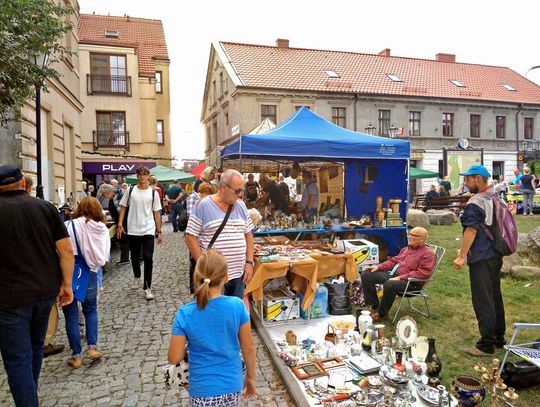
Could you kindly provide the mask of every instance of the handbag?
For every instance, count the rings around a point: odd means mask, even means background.
[[[77,249],[77,255],[74,256],[75,260],[72,281],[72,288],[75,299],[80,302],[84,302],[86,295],[88,287],[89,279],[91,271],[85,260],[78,243],[77,235],[75,227],[73,221],[70,222],[72,227]]]
[[[329,315],[346,315],[351,313],[351,308],[350,295],[349,290],[350,284],[347,280],[345,283],[334,283],[336,284],[325,283],[325,285],[328,289],[328,299]]]
[[[359,278],[352,283],[352,290],[351,294],[350,299],[351,304],[357,307],[360,307],[365,306],[365,301],[364,292],[361,280],[360,278]]]
[[[189,218],[187,214],[187,211],[184,209],[180,214],[178,218],[178,230],[182,232],[183,232],[186,230]]]
[[[168,364],[163,367],[164,380],[166,389],[168,390],[172,387],[178,387],[179,391],[183,389],[188,387],[189,371],[188,355],[186,350],[185,359],[176,365]]]

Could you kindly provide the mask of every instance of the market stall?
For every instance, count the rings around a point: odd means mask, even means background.
[[[190,183],[196,180],[196,176],[175,169],[163,166],[157,166],[150,169],[150,175],[155,176],[158,182],[169,183],[173,181],[173,180],[177,180],[181,183]],[[126,177],[126,183],[133,185],[137,183],[137,177],[135,173]]]

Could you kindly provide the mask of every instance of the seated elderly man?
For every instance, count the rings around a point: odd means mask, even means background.
[[[366,305],[371,305],[371,315],[374,322],[376,322],[388,319],[388,313],[394,301],[397,294],[404,291],[407,283],[407,278],[429,278],[435,265],[436,257],[432,250],[426,243],[428,238],[427,230],[420,227],[415,227],[409,233],[409,245],[401,250],[398,255],[376,266],[367,266],[361,274],[361,278],[364,292]],[[383,295],[380,303],[377,295],[376,284],[383,284]],[[419,288],[421,283],[411,283],[412,288]]]

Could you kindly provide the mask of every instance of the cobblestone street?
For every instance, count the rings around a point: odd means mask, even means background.
[[[132,288],[132,271],[130,265],[115,267],[119,255],[118,250],[113,251],[113,265],[104,275],[104,285],[99,304],[99,346],[105,355],[104,359],[91,365],[88,359],[84,359],[82,368],[74,370],[65,363],[71,354],[65,332],[64,319],[61,311],[58,331],[52,342],[67,345],[63,353],[46,358],[41,371],[39,393],[41,406],[164,406],[187,405],[187,393],[182,393],[179,399],[174,390],[166,391],[163,381],[162,368],[166,363],[172,319],[179,306],[189,299],[187,250],[183,242],[183,233],[173,233],[170,223],[164,225],[165,242],[156,248],[154,256],[153,291],[156,300],[146,302],[142,288]],[[280,378],[276,373],[266,350],[257,333],[253,330],[257,359],[257,397],[243,402],[243,406],[293,406]],[[3,365],[0,369],[0,406],[13,406],[13,401],[10,394]]]

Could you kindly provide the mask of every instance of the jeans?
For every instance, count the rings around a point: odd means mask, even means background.
[[[99,267],[98,271],[97,272],[97,286],[98,288],[102,288],[103,286],[103,267]]]
[[[245,286],[242,280],[242,276],[228,281],[224,286],[224,295],[229,296],[236,296],[242,299],[243,297]]]
[[[43,358],[43,346],[48,324],[49,315],[55,298],[34,301],[31,304],[12,309],[0,310],[0,349],[12,396],[17,407],[38,407],[38,381]]]
[[[474,263],[469,265],[472,304],[475,312],[481,337],[476,343],[476,347],[481,350],[488,353],[494,353],[494,345],[504,343],[505,327],[505,314],[503,301],[500,284],[500,275],[502,264],[502,257],[496,256],[489,259]]]
[[[144,262],[144,274],[143,289],[151,288],[153,265],[154,241],[154,235],[135,236],[133,235],[128,235],[133,273],[135,278],[140,278],[141,276],[140,255],[142,246],[142,254]]]
[[[84,302],[81,303],[83,313],[85,318],[86,338],[88,347],[97,347],[98,333],[97,295],[97,273],[91,272],[87,291]],[[74,357],[80,357],[82,351],[80,334],[78,302],[75,300],[70,304],[63,307],[63,312],[65,317],[66,331],[71,349]]]
[[[407,280],[391,280],[389,279],[396,276],[390,276],[390,272],[375,271],[377,272],[362,271],[361,276],[365,299],[366,304],[378,309],[379,316],[384,316],[388,314],[398,293],[404,292],[407,284]],[[379,303],[375,284],[383,284],[383,295]],[[411,282],[408,287],[414,289],[419,288],[419,285]]]
[[[524,210],[523,213],[525,215],[529,214],[533,214],[533,200],[535,192],[535,191],[532,190],[522,189],[523,199]]]
[[[185,210],[181,202],[176,202],[178,203],[172,204],[170,206],[170,210],[171,218],[173,229],[173,231],[178,231],[178,223],[177,219],[180,214]]]

